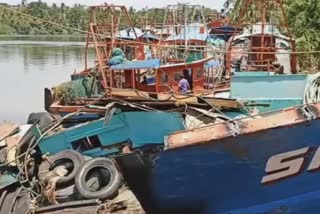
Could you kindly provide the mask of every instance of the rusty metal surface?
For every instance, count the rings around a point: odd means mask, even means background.
[[[260,115],[250,118],[246,118],[230,122],[226,122],[195,129],[174,133],[168,136],[166,144],[166,149],[170,149],[187,146],[199,144],[204,144],[210,141],[234,136],[247,134],[269,129],[280,127],[293,125],[306,122],[312,119],[320,119],[320,104],[312,104],[298,107],[294,107],[266,114]]]

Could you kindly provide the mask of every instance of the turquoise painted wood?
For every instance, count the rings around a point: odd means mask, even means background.
[[[43,154],[47,153],[54,154],[66,149],[72,149],[77,150],[86,155],[95,157],[117,152],[117,149],[106,149],[106,147],[125,142],[131,142],[133,148],[138,148],[150,144],[164,144],[164,136],[165,136],[172,132],[184,130],[184,121],[180,113],[150,112],[119,112],[112,116],[111,121],[106,124],[104,118],[96,121],[78,125],[47,136],[42,139],[39,144],[39,148]],[[92,145],[91,148],[82,148],[84,145],[83,141],[90,141]]]
[[[256,71],[254,72],[234,72],[234,74],[232,75],[237,76],[269,76],[275,74],[272,72],[260,71]]]
[[[256,75],[254,74],[250,75],[245,75],[233,76],[231,80],[231,98],[239,100],[244,102],[248,104],[248,108],[257,108],[261,113],[280,109],[303,104],[303,100],[306,86],[308,78],[308,75]]]

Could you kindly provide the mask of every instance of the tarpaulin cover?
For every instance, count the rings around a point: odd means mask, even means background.
[[[220,61],[218,60],[214,60],[214,59],[209,61],[205,64],[205,68],[215,68],[220,66]]]
[[[130,61],[119,64],[112,66],[111,65],[111,70],[126,70],[141,69],[156,68],[160,67],[160,59],[153,59],[149,60],[144,60]]]

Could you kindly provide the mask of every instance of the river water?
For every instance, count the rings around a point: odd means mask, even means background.
[[[54,86],[62,82],[70,80],[70,74],[76,70],[79,71],[83,69],[84,65],[84,55],[85,45],[82,38],[64,38],[63,41],[55,41],[60,38],[48,37],[0,37],[0,104],[0,121],[9,121],[21,123],[26,122],[28,115],[32,112],[39,112],[44,111],[44,88]],[[89,63],[93,64],[94,57],[94,50],[92,49],[89,54]]]

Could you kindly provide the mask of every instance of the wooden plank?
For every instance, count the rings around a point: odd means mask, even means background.
[[[60,204],[48,206],[36,209],[36,213],[48,213],[56,211],[59,211],[67,209],[83,207],[87,207],[96,206],[100,205],[100,204],[99,200],[95,199],[91,199],[89,200],[85,200],[73,201]]]
[[[240,102],[236,100],[232,99],[214,98],[203,97],[208,103],[217,107],[226,108],[239,109],[243,108],[243,104]],[[204,101],[200,99],[199,101],[200,103],[204,103]]]

